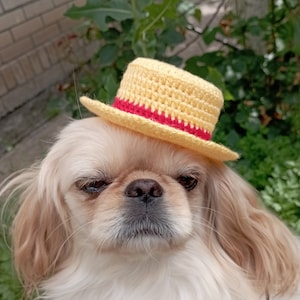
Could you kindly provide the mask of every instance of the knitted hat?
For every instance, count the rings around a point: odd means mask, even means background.
[[[138,58],[129,64],[124,74],[113,105],[110,106],[84,96],[80,98],[81,103],[91,112],[112,123],[153,138],[175,144],[219,161],[235,160],[240,156],[229,149],[210,140],[223,105],[223,97],[221,91],[210,83],[181,69],[163,62],[146,58]]]

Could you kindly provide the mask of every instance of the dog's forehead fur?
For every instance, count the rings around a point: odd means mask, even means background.
[[[62,131],[57,142],[49,153],[49,157],[55,157],[59,160],[57,163],[60,167],[68,169],[73,176],[92,177],[94,172],[110,172],[119,173],[126,169],[143,169],[171,175],[176,175],[180,168],[187,169],[199,165],[199,161],[203,161],[203,159],[174,145],[150,138],[116,126],[100,119],[101,118],[89,118],[73,122]],[[115,176],[118,174],[109,174]]]

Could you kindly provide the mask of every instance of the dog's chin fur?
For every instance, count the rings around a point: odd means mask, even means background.
[[[229,259],[224,267],[217,261],[208,248],[201,240],[189,239],[182,248],[172,251],[134,254],[126,254],[104,253],[100,255],[84,249],[72,257],[71,261],[67,262],[65,267],[53,277],[43,283],[43,287],[47,292],[47,296],[51,299],[127,299],[136,300],[171,299],[197,299],[201,300],[214,299],[228,300],[233,299],[245,299],[243,292],[251,299],[260,299],[242,270]]]
[[[20,204],[13,225],[12,234],[15,265],[28,294],[38,291],[38,299],[66,300],[92,299],[118,300],[159,299],[170,300],[219,300],[299,299],[300,265],[298,242],[281,221],[260,206],[256,193],[245,181],[225,165],[172,145],[145,137],[115,126],[98,118],[90,118],[73,122],[62,131],[58,139],[40,165],[22,173],[7,183],[2,189],[1,194],[21,189]]]

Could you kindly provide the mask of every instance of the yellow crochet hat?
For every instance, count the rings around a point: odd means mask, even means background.
[[[80,98],[81,103],[91,112],[112,123],[153,138],[175,144],[219,161],[235,160],[240,156],[224,146],[210,140],[223,105],[223,97],[221,91],[212,84],[200,78],[174,66],[153,59],[143,58],[137,58],[129,64],[124,74],[113,105],[110,106],[84,96]]]

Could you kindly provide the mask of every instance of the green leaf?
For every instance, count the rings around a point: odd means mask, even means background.
[[[98,54],[99,56],[100,63],[102,67],[111,65],[117,60],[118,56],[119,49],[117,45],[115,44],[106,44],[108,45],[104,45],[100,50]]]
[[[296,8],[297,6],[298,4],[299,6],[299,0],[285,0],[284,2],[288,7],[288,8],[292,9],[290,8]]]
[[[300,23],[299,16],[293,18],[292,22],[293,26],[293,46],[292,46],[295,53],[300,54]]]
[[[208,65],[204,62],[203,61],[203,56],[194,56],[192,57],[186,61],[185,67],[186,68],[184,69],[193,74],[204,78],[207,76],[208,72]]]
[[[107,93],[107,102],[111,104],[117,92],[117,90],[119,86],[117,79],[116,81],[116,76],[113,74],[109,74],[106,79],[104,87]]]
[[[164,0],[160,3],[155,3],[151,2],[151,4],[145,8],[145,14],[138,24],[134,41],[135,42],[139,40],[146,40],[148,34],[155,34],[156,30],[160,30],[165,27],[166,19],[178,18],[176,8],[179,1],[177,0]]]
[[[213,66],[220,65],[224,60],[224,54],[220,51],[214,51],[203,54],[202,56],[198,57],[198,61],[204,63],[208,66],[215,67]]]
[[[180,66],[182,63],[182,58],[178,56],[171,56],[169,57],[168,57],[164,60],[168,63],[174,65],[178,67],[180,67]]]
[[[197,7],[194,11],[194,16],[197,21],[200,22],[202,18],[202,13],[200,9],[198,8]]]
[[[222,74],[215,68],[210,66],[205,65],[201,56],[195,56],[197,57],[193,57],[186,62],[185,70],[189,71],[193,74],[203,78],[212,83],[222,90],[223,91],[225,91],[225,86]]]
[[[290,104],[288,105],[292,105],[295,104],[296,106],[299,101],[299,93],[297,92],[293,92],[295,93],[286,93],[286,95],[284,95],[284,99],[285,103]]]
[[[219,27],[216,27],[211,29],[209,28],[208,28],[204,31],[202,36],[204,41],[206,44],[207,45],[211,44],[215,39],[216,34],[221,31]]]
[[[174,46],[175,46],[184,41],[184,38],[182,34],[174,29],[175,28],[167,28],[160,36],[160,40],[166,44],[171,47]]]
[[[117,40],[120,36],[121,32],[118,30],[114,28],[111,28],[106,31],[102,33],[102,37],[107,41],[113,41]]]
[[[230,147],[234,147],[237,143],[239,141],[240,137],[236,131],[235,130],[231,130],[227,136],[227,139],[226,144],[232,146]]]
[[[139,11],[143,11],[145,8],[146,7],[153,1],[150,0],[136,0],[136,4],[138,8]]]
[[[120,70],[125,70],[125,69],[130,61],[131,61],[135,58],[135,54],[134,54],[133,50],[129,49],[131,50],[126,50],[122,52],[122,56],[119,57],[116,63],[117,68]]]
[[[97,1],[89,1],[85,6],[79,7],[73,5],[65,14],[65,16],[75,19],[85,18],[93,20],[102,31],[107,30],[107,26],[106,22],[109,17],[116,21],[120,21],[128,19],[133,18],[132,11],[130,5],[125,1],[116,0],[106,1]]]
[[[230,101],[235,100],[235,98],[228,89],[225,89],[223,92],[224,100],[226,101]]]
[[[225,91],[225,85],[224,83],[222,74],[216,69],[212,67],[208,67],[208,73],[205,79],[217,86],[217,87],[223,91],[224,89]]]
[[[262,33],[262,29],[259,23],[259,21],[258,17],[252,17],[247,20],[248,24],[247,25],[247,29],[250,34],[254,36],[258,36]]]

